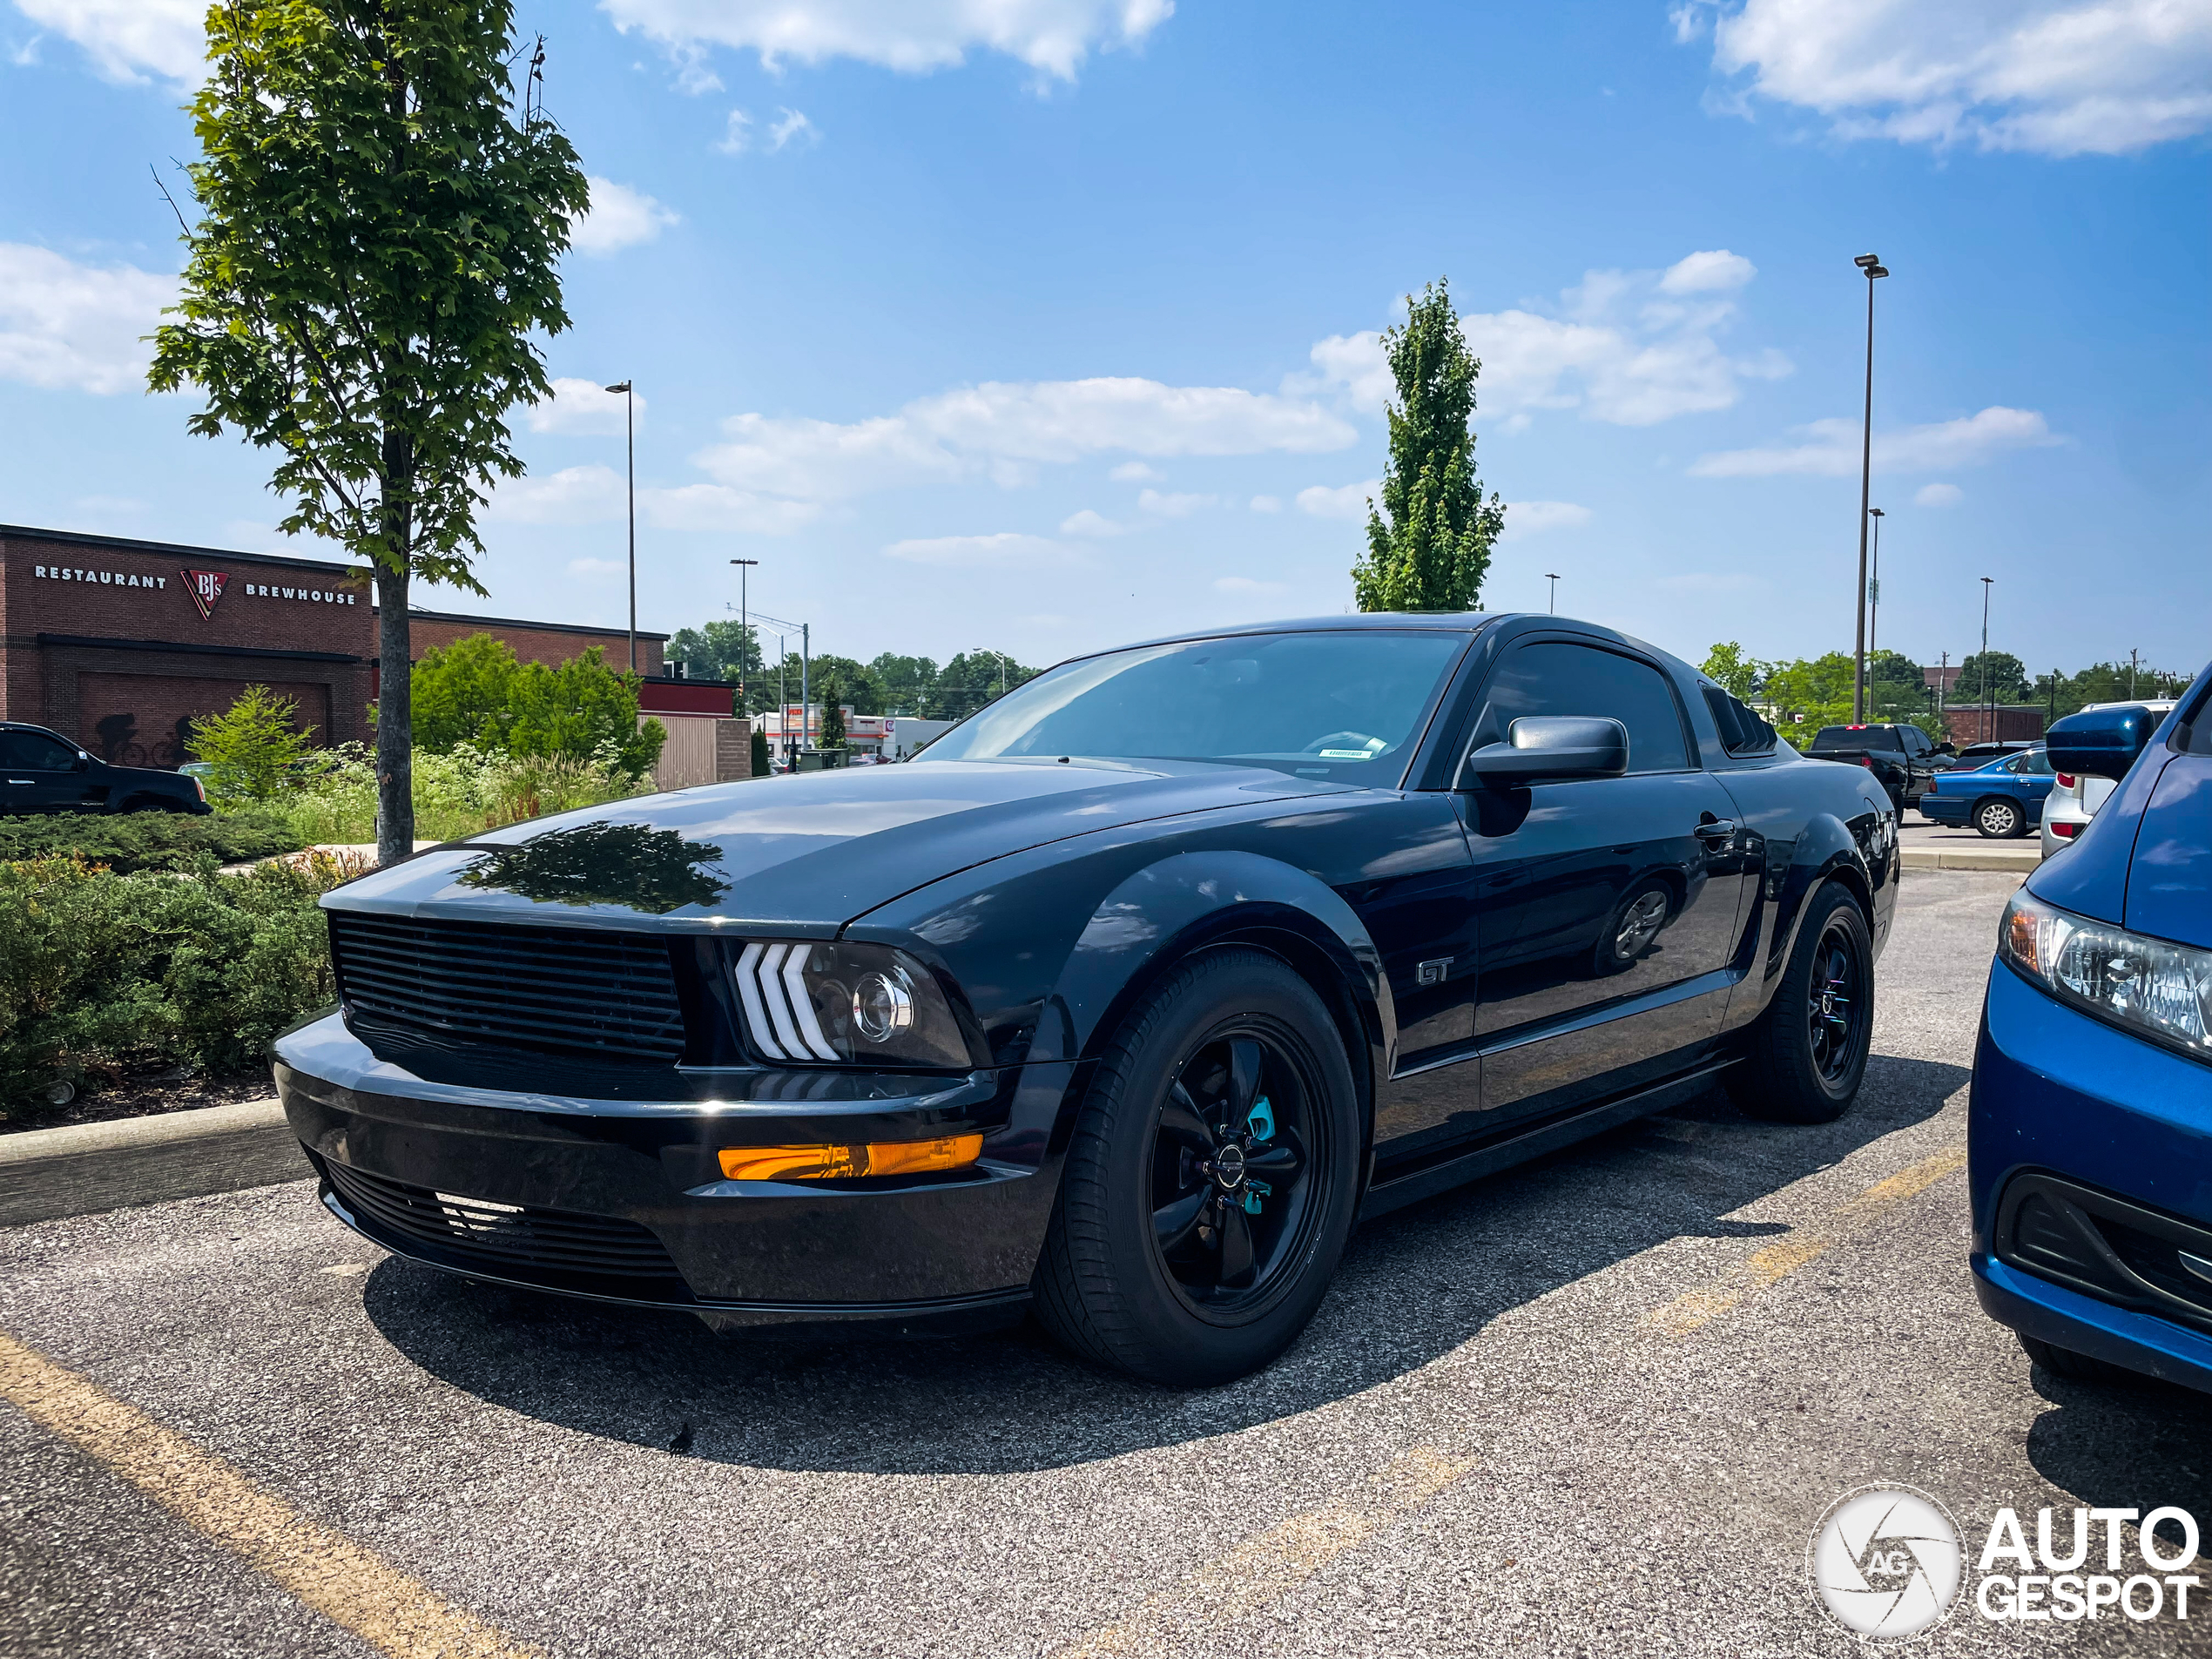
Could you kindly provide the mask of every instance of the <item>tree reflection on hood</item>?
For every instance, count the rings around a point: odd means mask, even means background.
[[[594,823],[543,833],[518,844],[488,850],[462,867],[455,878],[462,885],[478,889],[505,890],[534,901],[570,905],[615,904],[660,915],[687,905],[709,905],[720,898],[730,886],[698,867],[720,860],[721,847],[687,840],[675,831],[629,824]]]

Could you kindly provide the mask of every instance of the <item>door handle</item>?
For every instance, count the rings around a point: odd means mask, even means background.
[[[1696,826],[1692,833],[1698,838],[1706,840],[1720,840],[1733,838],[1739,826],[1733,819],[1718,819]]]

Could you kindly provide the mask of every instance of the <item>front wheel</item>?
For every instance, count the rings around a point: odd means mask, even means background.
[[[1067,1346],[1090,1361],[1157,1383],[1189,1387],[1225,1382],[1266,1365],[1291,1344],[1313,1315],[1338,1264],[1356,1208],[1360,1142],[1353,1077],[1334,1019],[1312,988],[1277,958],[1247,948],[1211,950],[1180,966],[1130,1015],[1101,1058],[1072,1136],[1059,1195],[1033,1285],[1040,1321]]]
[[[1811,895],[1798,938],[1771,1001],[1752,1028],[1745,1062],[1724,1073],[1732,1096],[1747,1115],[1806,1124],[1835,1120],[1851,1107],[1863,1080],[1870,1049],[1873,1003],[1872,954],[1865,920],[1853,897],[1839,884],[1831,880]]]
[[[2022,833],[2026,826],[2026,816],[2017,804],[2008,799],[2000,798],[1985,800],[1977,806],[1974,813],[1974,826],[1983,837],[1989,839],[2012,839]]]

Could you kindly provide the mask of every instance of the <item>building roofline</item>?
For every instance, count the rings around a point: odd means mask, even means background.
[[[470,613],[435,612],[410,605],[409,617],[419,620],[585,635],[602,637],[627,637],[630,631],[623,626],[610,627],[480,616]],[[637,639],[665,643],[671,636],[642,629],[636,631]],[[372,605],[372,611],[381,608]]]
[[[133,553],[204,557],[217,560],[310,568],[350,577],[357,573],[353,564],[293,556],[259,554],[196,545],[0,523],[0,540],[37,540],[67,544],[108,548]]]

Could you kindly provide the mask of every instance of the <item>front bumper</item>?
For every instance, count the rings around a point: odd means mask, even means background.
[[[1968,1136],[1974,1232],[1971,1260],[1979,1298],[1992,1318],[2042,1340],[2195,1388],[2212,1393],[2212,1281],[2197,1287],[2186,1267],[2175,1277],[2144,1253],[2143,1240],[2161,1231],[2212,1237],[2212,1069],[2136,1037],[2047,997],[2000,962],[1992,967],[1973,1073]],[[2072,1217],[2073,1205],[2055,1206],[2079,1249],[2082,1271],[2033,1271],[2036,1251],[2020,1249],[2019,1196],[2036,1186],[2085,1189],[2089,1204],[2107,1195],[2125,1226],[2112,1232],[2117,1252]],[[2062,1261],[2068,1238],[2054,1234],[2048,1261]],[[2181,1296],[2160,1295],[2161,1285],[2178,1286]]]
[[[718,1326],[883,1322],[956,1329],[1015,1317],[1024,1302],[1058,1184],[1055,1131],[1078,1094],[1079,1065],[1032,1065],[957,1076],[819,1072],[684,1073],[662,1099],[594,1099],[435,1082],[379,1058],[334,1015],[280,1038],[275,1079],[289,1122],[322,1177],[322,1201],[338,1218],[390,1251],[469,1277],[603,1300],[687,1309]],[[986,1137],[981,1163],[953,1174],[832,1182],[725,1180],[714,1155],[720,1147],[917,1139],[981,1131]]]

